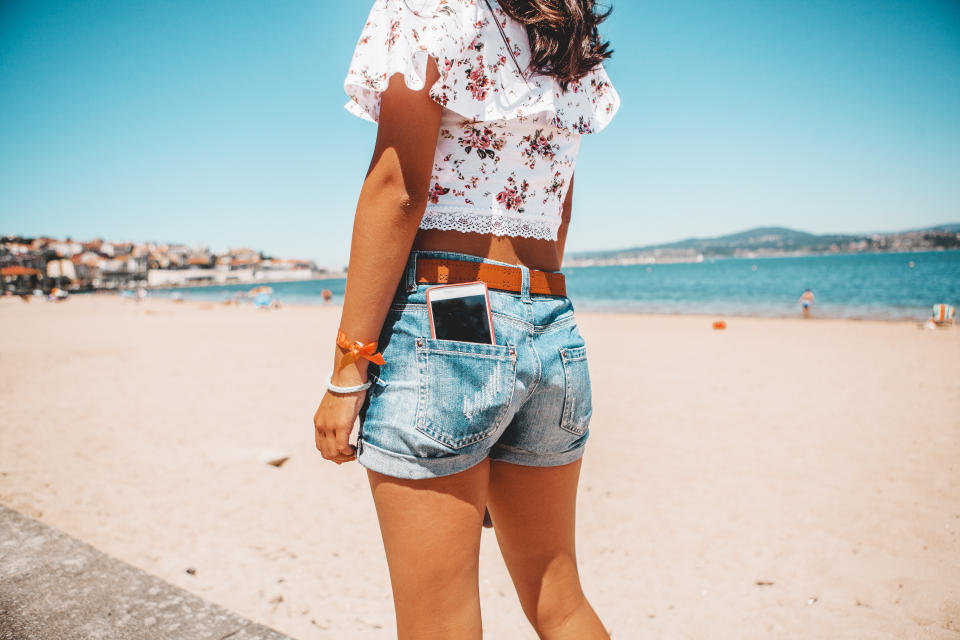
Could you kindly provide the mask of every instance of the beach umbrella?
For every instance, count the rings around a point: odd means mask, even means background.
[[[254,296],[260,294],[272,294],[274,290],[270,287],[265,285],[261,285],[253,288],[249,291],[249,295]]]
[[[933,322],[939,325],[952,325],[954,321],[955,308],[951,305],[945,304],[935,304],[933,307],[933,311],[932,318]]]

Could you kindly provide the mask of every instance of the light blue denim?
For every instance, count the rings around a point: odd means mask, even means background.
[[[453,252],[413,251],[378,340],[386,364],[369,366],[373,384],[361,409],[357,459],[364,467],[392,477],[418,479],[445,476],[467,469],[487,458],[528,466],[556,466],[572,462],[582,457],[592,411],[590,382],[585,345],[576,324],[572,302],[566,297],[529,294],[529,269],[522,267],[522,292],[489,291],[496,345],[431,339],[425,292],[433,284],[417,284],[415,274],[417,257],[443,258],[502,264],[492,260]]]

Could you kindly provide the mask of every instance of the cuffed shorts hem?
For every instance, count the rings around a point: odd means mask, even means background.
[[[561,466],[576,461],[584,455],[585,443],[575,448],[567,451],[552,453],[536,453],[500,444],[495,445],[491,451],[489,456],[492,460],[506,462],[525,466],[544,467]]]
[[[487,451],[476,455],[467,455],[463,454],[444,458],[424,458],[392,452],[375,446],[363,440],[356,460],[365,468],[391,477],[407,479],[424,479],[441,477],[454,474],[468,469],[483,461],[487,456]]]

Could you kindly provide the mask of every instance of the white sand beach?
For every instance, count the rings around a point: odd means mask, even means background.
[[[594,412],[578,507],[578,547],[585,590],[614,638],[959,638],[960,619],[960,329],[927,331],[910,322],[728,318],[725,332],[711,329],[712,317],[583,313],[577,313],[588,348],[594,391]],[[387,639],[394,636],[391,588],[363,468],[325,462],[314,448],[312,417],[329,371],[339,307],[288,306],[279,311],[155,300],[138,303],[107,296],[75,296],[60,304],[0,299],[0,502],[245,616],[300,639]],[[533,639],[490,531],[485,531],[480,567],[485,633],[488,638]],[[290,459],[278,469],[260,459],[269,451],[289,452]]]

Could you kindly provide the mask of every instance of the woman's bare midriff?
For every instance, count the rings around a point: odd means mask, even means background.
[[[533,269],[556,271],[560,269],[562,257],[559,253],[559,246],[556,241],[519,237],[509,237],[451,231],[428,229],[419,229],[413,244],[413,249],[419,250],[448,251],[469,254],[511,264],[521,264]]]

